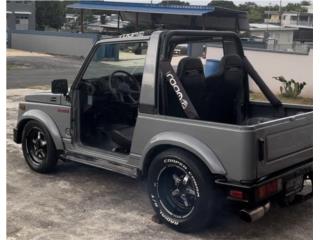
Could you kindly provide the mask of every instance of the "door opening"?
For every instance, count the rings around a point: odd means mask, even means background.
[[[96,50],[78,86],[79,92],[79,119],[78,130],[80,138],[80,142],[84,145],[97,148],[104,150],[129,154],[135,125],[138,112],[139,98],[147,46],[147,42],[128,42],[126,43],[102,43]]]

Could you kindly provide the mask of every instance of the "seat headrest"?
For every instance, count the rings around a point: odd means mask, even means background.
[[[222,76],[226,73],[225,72],[231,69],[235,69],[235,68],[239,69],[243,69],[243,61],[240,56],[236,55],[226,55],[221,58],[219,66],[217,71],[215,75],[216,77],[218,76]]]
[[[199,58],[190,57],[186,57],[182,59],[181,59],[178,65],[177,70],[177,75],[180,76],[181,76],[186,73],[191,71],[195,71],[204,76],[203,64]]]
[[[221,59],[220,66],[220,67],[225,69],[228,68],[236,67],[238,68],[242,68],[243,64],[243,62],[240,56],[236,55],[226,55]]]

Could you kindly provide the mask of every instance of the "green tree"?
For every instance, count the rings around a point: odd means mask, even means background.
[[[158,4],[165,5],[179,5],[186,6],[190,5],[189,2],[187,2],[176,0],[166,0],[162,1]]]
[[[237,7],[232,1],[220,0],[212,0],[212,1],[208,3],[208,6],[220,7],[232,9],[237,9]]]
[[[238,10],[244,11],[248,12],[248,16],[249,22],[263,22],[264,20],[264,11],[267,10],[263,7],[257,5],[256,3],[252,2],[245,2],[244,4],[240,4],[238,7]]]
[[[303,1],[302,0],[301,5],[306,6],[310,6],[311,5],[310,1]]]
[[[249,11],[249,9],[254,8],[258,8],[258,5],[254,2],[245,2],[244,4],[240,4],[238,7],[239,10],[245,11]]]
[[[296,12],[306,12],[307,10],[308,9],[301,7],[304,6],[300,3],[288,3],[284,8],[283,10],[286,11],[291,12],[289,11]]]
[[[63,25],[65,21],[65,8],[66,4],[70,4],[70,2],[46,1],[37,1],[36,4],[36,26],[38,30],[44,30],[46,26],[51,27],[57,30],[59,30]]]

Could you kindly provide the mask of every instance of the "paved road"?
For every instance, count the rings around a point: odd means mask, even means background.
[[[75,78],[84,60],[79,58],[75,58],[58,56],[54,56],[45,54],[32,53],[11,49],[7,49],[7,88],[24,88],[37,86],[44,85],[50,85],[52,80],[57,79],[67,79],[70,85]]]
[[[13,89],[7,91],[7,127],[8,131],[7,138],[7,228],[8,240],[19,239],[27,240],[32,239],[46,240],[53,239],[67,240],[72,239],[104,239],[128,239],[139,240],[143,239],[162,240],[214,239],[237,240],[241,239],[294,240],[312,240],[312,209],[313,203],[312,199],[297,205],[286,208],[281,208],[274,204],[268,214],[262,219],[257,222],[250,224],[241,221],[237,216],[238,208],[227,205],[223,214],[217,215],[217,220],[214,227],[202,233],[188,235],[180,234],[171,230],[165,226],[154,223],[151,219],[153,212],[146,193],[144,183],[130,178],[106,171],[74,163],[60,163],[56,172],[49,175],[37,174],[28,168],[23,158],[20,146],[13,143],[11,131],[15,124],[17,105],[24,95],[36,91],[33,89]]]

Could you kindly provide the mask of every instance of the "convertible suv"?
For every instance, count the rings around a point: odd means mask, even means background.
[[[21,144],[26,162],[36,172],[45,173],[53,170],[58,159],[73,161],[102,168],[132,177],[146,179],[151,203],[160,221],[179,231],[186,232],[198,231],[208,226],[213,218],[218,218],[217,212],[223,199],[240,202],[240,216],[247,221],[257,220],[269,210],[271,198],[289,204],[301,193],[306,179],[312,179],[313,145],[312,137],[313,119],[312,106],[282,104],[266,85],[244,54],[240,39],[234,32],[174,30],[153,32],[151,36],[126,38],[102,39],[95,43],[69,90],[67,80],[61,79],[52,81],[52,93],[44,93],[25,96],[25,101],[20,103],[17,126],[14,130],[14,141]],[[249,80],[254,81],[269,102],[256,102],[249,99]]]

